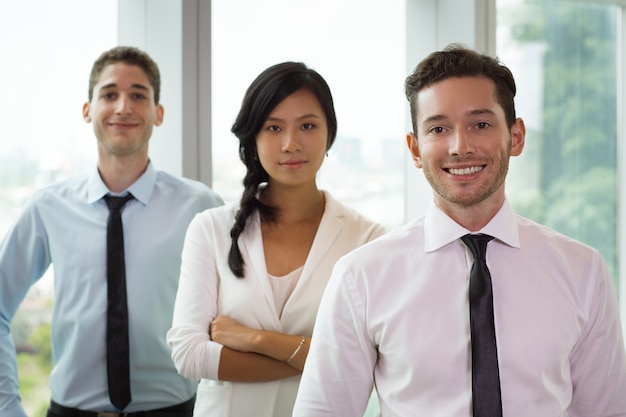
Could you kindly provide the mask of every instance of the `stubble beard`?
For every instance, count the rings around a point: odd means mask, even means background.
[[[486,200],[498,190],[502,186],[505,181],[509,166],[508,161],[508,157],[501,158],[497,174],[494,178],[484,183],[478,188],[472,191],[465,190],[469,187],[451,189],[441,177],[434,175],[433,170],[430,166],[426,165],[423,166],[424,175],[436,194],[440,196],[446,201],[454,205],[465,208],[474,206]]]

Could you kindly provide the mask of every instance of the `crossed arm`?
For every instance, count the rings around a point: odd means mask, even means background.
[[[221,352],[218,372],[219,380],[245,382],[257,382],[275,380],[298,375],[302,372],[308,352],[311,338],[304,338],[304,343],[301,336],[289,335],[281,333],[250,328],[243,325],[232,319],[219,315],[211,323],[209,331],[212,340],[225,346]]]

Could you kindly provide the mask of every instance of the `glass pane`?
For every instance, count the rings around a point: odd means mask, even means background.
[[[236,202],[241,196],[244,167],[238,158],[238,142],[230,129],[239,109],[245,90],[255,77],[268,66],[287,60],[301,61],[316,70],[326,79],[333,93],[338,121],[337,139],[319,174],[319,186],[328,190],[338,199],[390,228],[404,223],[403,166],[406,157],[405,140],[406,101],[403,92],[405,73],[405,0],[304,0],[295,2],[290,0],[269,0],[261,2],[242,0],[215,0],[212,4],[212,69],[213,103],[220,103],[213,106],[213,188],[228,202]]]
[[[36,189],[51,182],[83,172],[93,166],[96,148],[91,126],[82,121],[82,104],[87,101],[89,72],[93,62],[101,52],[115,45],[117,37],[117,1],[110,0],[95,2],[80,0],[22,0],[0,2],[0,51],[2,62],[0,85],[4,98],[0,102],[3,132],[0,142],[0,238],[4,235],[17,216],[25,200]],[[13,321],[12,331],[18,352],[21,396],[28,415],[35,417],[44,416],[49,400],[47,378],[50,368],[49,320],[52,302],[52,271],[48,273],[32,288]]]
[[[509,177],[509,199],[521,214],[584,242],[600,250],[606,261],[617,286],[619,276],[617,254],[617,203],[618,199],[617,168],[617,31],[619,10],[617,6],[580,2],[548,0],[497,0],[497,54],[510,67],[516,77],[518,88],[517,103],[518,115],[525,119],[527,130],[526,146],[521,157],[512,159],[512,168]]]

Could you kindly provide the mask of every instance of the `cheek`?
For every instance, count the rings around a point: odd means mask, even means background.
[[[259,159],[263,156],[267,155],[270,151],[270,147],[268,143],[268,141],[262,140],[257,140],[256,143],[256,152]]]
[[[419,168],[423,168],[426,166],[431,165],[433,160],[442,158],[446,156],[448,151],[447,146],[441,146],[444,141],[425,141],[420,143],[419,154],[413,153],[414,161],[415,165]]]
[[[329,148],[330,143],[330,139],[326,134],[317,135],[304,139],[301,143],[304,148],[308,148],[309,152],[315,152],[319,151],[325,155]]]
[[[272,154],[273,154],[271,150],[266,143],[261,142],[257,141],[256,148],[256,158],[261,166],[266,170],[272,158]]]

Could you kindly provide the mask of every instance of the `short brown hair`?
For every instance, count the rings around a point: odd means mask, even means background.
[[[503,109],[508,127],[511,128],[514,124],[516,119],[514,99],[516,92],[516,85],[511,71],[497,59],[474,51],[459,44],[454,43],[449,45],[441,51],[434,52],[429,55],[418,64],[413,72],[405,81],[405,94],[410,103],[410,109],[414,133],[417,133],[416,119],[417,113],[417,94],[423,89],[448,78],[470,76],[483,76],[493,81],[496,89],[496,100]]]
[[[135,47],[119,46],[104,52],[97,58],[92,67],[89,80],[89,90],[88,95],[90,103],[93,97],[93,90],[99,79],[102,72],[107,66],[120,62],[130,65],[137,66],[142,69],[154,91],[154,100],[155,104],[159,104],[160,94],[160,72],[158,67],[154,60],[145,52]]]

